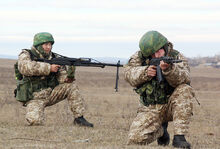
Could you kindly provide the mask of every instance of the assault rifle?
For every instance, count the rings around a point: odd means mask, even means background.
[[[104,68],[106,66],[110,66],[117,67],[116,77],[115,90],[117,93],[118,89],[119,72],[119,67],[123,67],[124,66],[120,64],[120,62],[119,60],[117,64],[107,63],[103,63],[91,58],[71,58],[63,56],[62,57],[54,58],[50,60],[44,59],[38,58],[40,59],[36,59],[36,61],[45,62],[51,64],[63,65],[76,66],[94,67],[99,67]]]
[[[149,63],[149,65],[153,65],[156,66],[157,79],[160,84],[163,80],[164,80],[160,66],[160,61],[163,61],[168,64],[177,63],[182,62],[182,60],[177,60],[171,57],[165,56],[158,58],[152,58]]]

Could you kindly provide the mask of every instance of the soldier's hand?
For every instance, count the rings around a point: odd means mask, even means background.
[[[166,70],[169,66],[170,68],[170,64],[165,63],[164,61],[160,61],[160,67],[162,70]]]
[[[50,71],[53,72],[57,72],[59,70],[60,66],[61,65],[52,64],[51,67]]]
[[[71,83],[76,80],[75,79],[75,78],[66,78],[64,82],[67,83]]]
[[[156,75],[156,66],[152,65],[150,65],[147,70],[147,75],[151,77],[157,76]]]

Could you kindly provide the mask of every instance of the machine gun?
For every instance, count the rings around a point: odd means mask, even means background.
[[[119,60],[117,64],[107,63],[103,63],[91,58],[68,58],[70,57],[61,56],[61,57],[50,59],[52,60],[43,59],[39,58],[35,60],[37,61],[44,62],[51,64],[63,65],[76,66],[94,67],[99,67],[104,68],[106,66],[110,66],[117,67],[116,77],[115,90],[117,93],[118,89],[119,72],[119,67],[123,67],[124,66],[120,64],[120,62]]]
[[[149,63],[149,65],[153,65],[156,66],[156,70],[158,83],[160,83],[164,80],[160,66],[160,61],[163,61],[168,64],[177,63],[182,62],[182,60],[177,60],[171,57],[165,56],[158,58],[152,58]]]

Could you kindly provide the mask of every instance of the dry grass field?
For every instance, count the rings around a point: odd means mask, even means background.
[[[136,115],[136,111],[138,106],[138,95],[135,94],[130,86],[123,80],[123,69],[120,70],[119,92],[114,91],[116,68],[112,68],[108,67],[103,69],[99,68],[77,68],[76,76],[78,85],[83,96],[86,102],[86,109],[85,117],[94,124],[95,128],[85,128],[72,125],[73,118],[66,100],[45,109],[46,120],[44,126],[27,126],[25,119],[25,109],[20,103],[16,101],[13,95],[13,91],[16,85],[14,78],[13,66],[15,60],[0,59],[0,149],[75,149],[103,149],[137,149],[152,148],[165,149],[172,148],[171,142],[168,147],[159,147],[156,142],[146,146],[127,146],[126,144],[129,127],[132,121]],[[220,69],[202,67],[200,68],[191,68],[192,86],[195,88],[197,97],[201,104],[200,106],[194,101],[194,115],[191,120],[189,133],[186,137],[194,149],[201,148],[208,149],[206,148],[219,149],[220,147]],[[172,139],[173,133],[172,123],[169,123],[168,129]]]

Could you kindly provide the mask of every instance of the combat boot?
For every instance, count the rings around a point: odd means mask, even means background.
[[[183,148],[190,149],[191,145],[187,142],[184,135],[174,135],[173,144],[172,145],[177,148]]]
[[[88,122],[83,116],[79,117],[74,119],[74,124],[76,125],[89,127],[93,127],[93,124]]]
[[[163,136],[162,136],[157,139],[158,145],[160,145],[164,146],[169,145],[170,139],[170,138],[169,134],[167,130],[168,124],[168,122],[162,124],[163,130]]]

